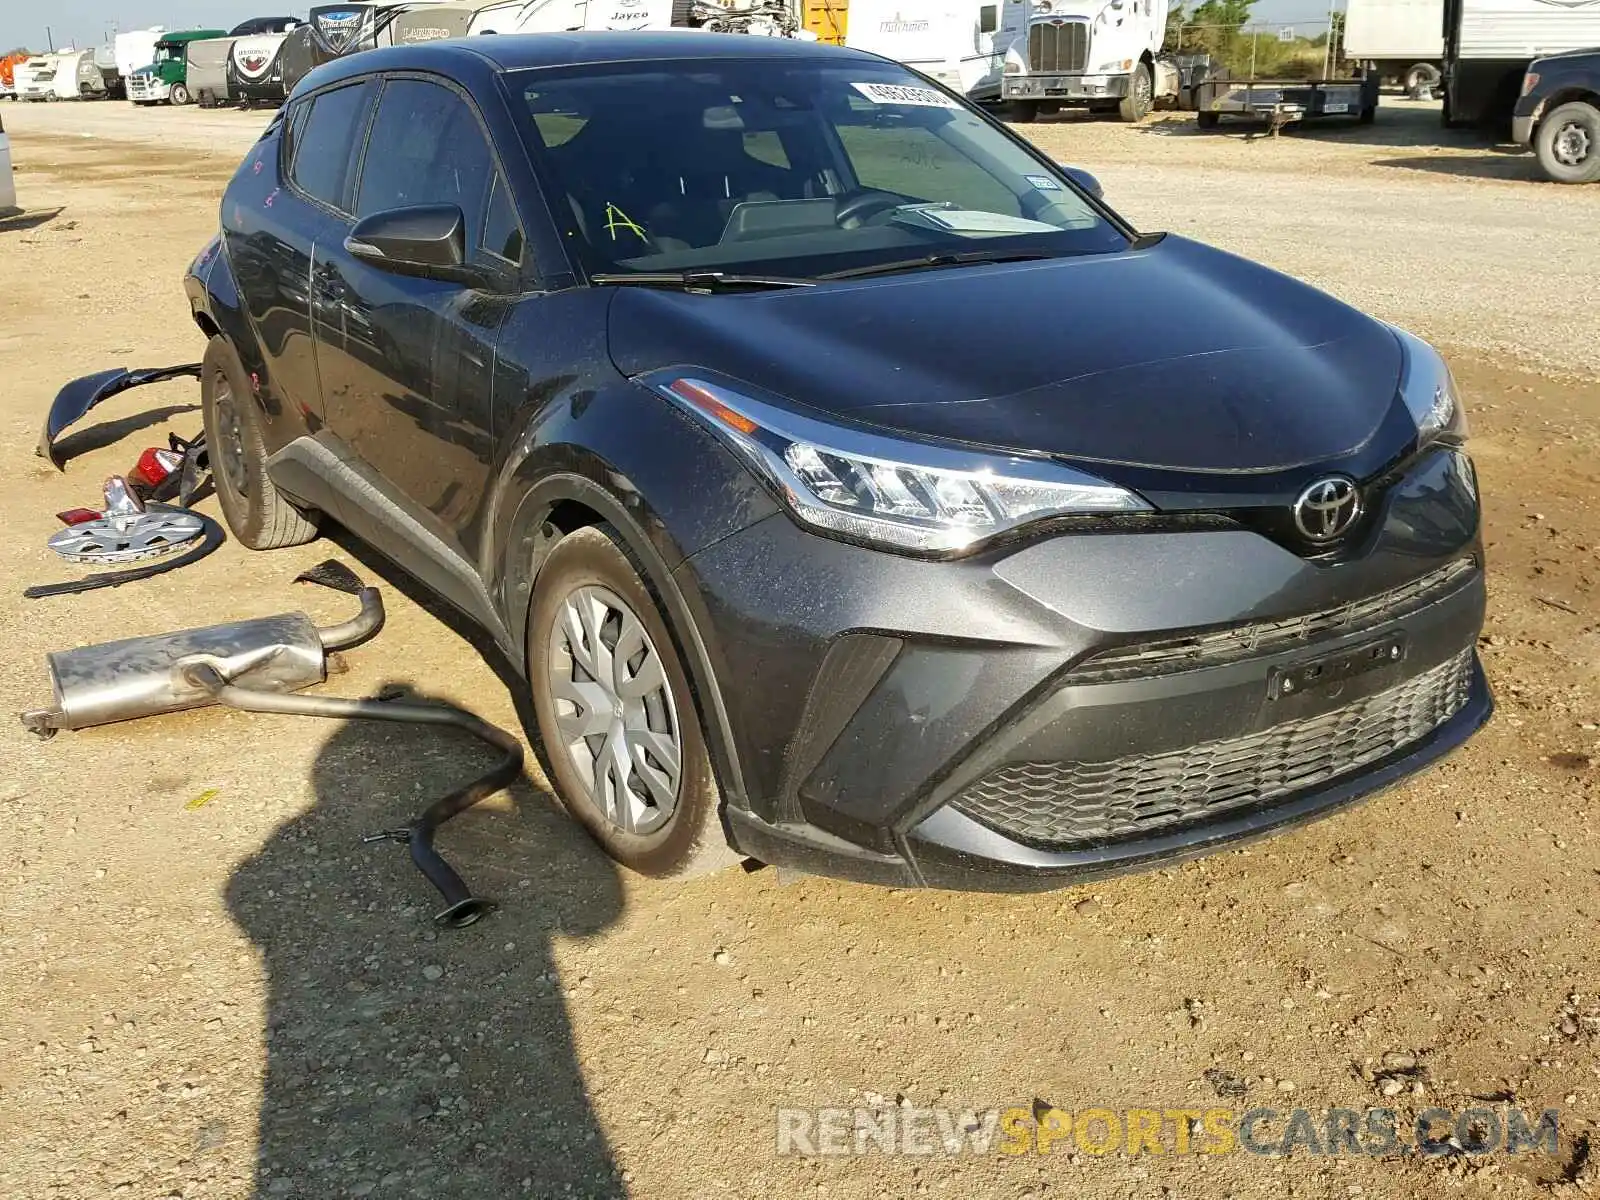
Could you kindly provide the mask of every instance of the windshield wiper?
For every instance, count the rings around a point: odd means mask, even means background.
[[[682,271],[614,273],[591,274],[590,282],[595,285],[671,287],[697,291],[773,290],[815,286],[814,280],[787,276],[735,273],[713,270],[688,270]]]
[[[1054,254],[1032,251],[999,252],[993,251],[969,251],[953,253],[936,253],[912,259],[894,261],[832,272],[817,277],[823,280],[835,280],[865,277],[891,273],[949,266],[988,264],[1041,260],[1060,257]]]

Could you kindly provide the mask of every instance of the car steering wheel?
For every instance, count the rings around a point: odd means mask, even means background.
[[[910,201],[908,197],[879,189],[862,189],[841,202],[834,216],[836,224],[845,229],[859,228],[870,217],[902,206]]]

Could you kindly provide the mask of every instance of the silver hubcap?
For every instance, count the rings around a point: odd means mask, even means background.
[[[1576,122],[1570,122],[1556,132],[1553,142],[1553,150],[1555,158],[1564,165],[1576,167],[1582,165],[1587,159],[1592,149],[1589,131],[1582,125]]]
[[[645,835],[660,829],[672,816],[678,800],[682,757],[678,716],[659,653],[636,614],[614,593],[600,586],[582,586],[566,598],[550,636],[550,687],[562,743],[587,792],[587,798],[610,824],[627,833]]]

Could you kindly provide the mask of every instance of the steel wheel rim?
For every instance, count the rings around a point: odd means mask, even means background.
[[[584,789],[584,799],[613,827],[627,834],[648,835],[664,827],[678,806],[683,756],[679,718],[660,653],[636,613],[615,593],[596,584],[575,589],[562,601],[549,637],[549,683],[560,744]]]
[[[1565,124],[1556,132],[1553,143],[1554,156],[1564,165],[1574,167],[1582,165],[1587,159],[1592,149],[1588,130],[1582,124],[1572,121]]]
[[[219,376],[216,381],[215,401],[218,423],[219,455],[223,475],[230,489],[237,495],[244,496],[248,494],[249,471],[245,454],[242,421],[230,386],[224,377]]]

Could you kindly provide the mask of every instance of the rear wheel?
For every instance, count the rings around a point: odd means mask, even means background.
[[[1153,106],[1153,82],[1149,65],[1141,61],[1136,66],[1130,78],[1128,94],[1119,103],[1119,116],[1122,121],[1130,123],[1138,122],[1148,115]]]
[[[268,476],[260,413],[252,397],[251,385],[228,342],[216,336],[208,346],[202,366],[202,408],[209,460],[220,506],[233,536],[250,549],[264,550],[302,544],[317,537],[317,524],[280,494]]]
[[[1539,125],[1534,140],[1534,147],[1541,168],[1551,180],[1562,183],[1591,183],[1600,181],[1600,109],[1581,101],[1561,105],[1548,114]]]
[[[174,106],[184,106],[190,103],[190,94],[183,83],[174,83],[169,94],[169,101]]]
[[[562,803],[614,859],[642,874],[685,877],[736,862],[720,824],[720,800],[692,690],[673,637],[635,559],[610,525],[581,528],[560,539],[539,571],[527,622],[528,670],[544,768]]]

